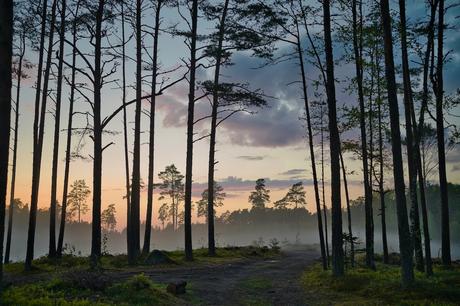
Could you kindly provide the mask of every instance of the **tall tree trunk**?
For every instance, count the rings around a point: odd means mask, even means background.
[[[61,113],[62,90],[63,76],[64,47],[65,37],[66,0],[62,0],[60,9],[61,15],[61,23],[59,33],[59,38],[60,42],[59,47],[59,56],[57,82],[57,94],[55,116],[54,142],[53,147],[52,173],[51,192],[50,215],[49,242],[49,252],[48,256],[51,258],[56,258],[56,217],[57,195],[57,177],[58,167],[60,123]]]
[[[428,223],[428,216],[425,191],[425,181],[422,160],[420,145],[424,123],[424,116],[428,103],[429,94],[428,93],[428,78],[430,67],[430,56],[432,53],[432,49],[434,38],[434,28],[436,13],[436,11],[439,1],[435,0],[434,2],[430,2],[430,6],[431,10],[430,19],[428,26],[428,35],[427,44],[424,57],[423,69],[422,94],[422,104],[420,109],[420,113],[418,127],[415,115],[414,104],[411,105],[411,116],[413,121],[414,135],[414,149],[417,168],[419,189],[422,215],[425,253],[426,273],[429,276],[433,275],[431,252],[431,244]]]
[[[388,0],[380,0],[380,5],[384,39],[385,63],[385,72],[387,84],[388,98],[390,114],[393,161],[394,186],[395,188],[399,238],[399,245],[401,257],[402,283],[406,286],[410,284],[414,281],[413,263],[412,253],[413,255],[413,250],[407,215],[403,166],[399,120],[399,113],[397,96],[397,92],[393,54],[393,44],[391,22],[391,18]]]
[[[3,273],[3,249],[5,217],[6,201],[8,174],[9,148],[10,129],[11,109],[11,94],[12,84],[11,77],[13,33],[13,0],[0,0],[0,78],[3,82],[0,82],[0,282],[2,281]]]
[[[23,60],[24,58],[26,45],[25,44],[25,33],[22,31],[19,32],[20,47],[20,51],[18,63],[16,95],[15,110],[14,142],[13,143],[13,154],[11,175],[10,198],[10,202],[8,214],[8,224],[6,242],[4,264],[8,263],[10,259],[11,242],[12,234],[13,217],[14,213],[15,199],[16,173],[17,161],[17,150],[18,136],[19,118],[20,96],[22,75],[23,65]]]
[[[350,255],[351,267],[355,267],[355,256],[354,245],[352,227],[351,210],[350,205],[350,201],[348,185],[346,170],[343,157],[342,151],[340,151],[340,159],[342,171],[346,201],[348,228],[348,233],[350,237]]]
[[[444,41],[444,17],[445,11],[444,4],[444,0],[439,0],[438,25],[438,35],[437,60],[436,79],[437,83],[436,104],[436,130],[437,132],[439,180],[441,196],[441,210],[442,256],[442,264],[445,266],[451,266],[450,231],[448,197],[448,187],[446,170],[445,147],[444,117],[443,112],[443,98],[444,94],[443,81],[443,71],[444,53],[443,49]]]
[[[126,51],[125,24],[125,20],[124,1],[121,1],[121,18],[122,40],[122,99],[123,111],[123,125],[124,147],[125,169],[126,202],[127,206],[127,225],[126,230],[127,248],[129,248],[129,244],[130,216],[130,172],[129,165],[128,132],[127,121],[126,98]]]
[[[154,32],[152,72],[151,91],[150,120],[149,149],[149,161],[147,206],[145,230],[143,250],[143,254],[148,254],[150,251],[150,247],[152,224],[153,197],[154,187],[154,170],[155,126],[156,98],[156,90],[158,58],[158,49],[159,33],[161,10],[162,4],[163,6],[162,0],[158,0],[156,4],[155,21],[155,27]]]
[[[337,123],[335,85],[333,52],[331,34],[331,27],[330,4],[330,0],[323,0],[323,7],[324,32],[327,78],[327,86],[326,90],[327,94],[330,141],[331,182],[331,199],[332,231],[332,271],[335,276],[342,276],[344,272],[343,244],[342,227],[341,200],[340,175],[340,141]]]
[[[413,132],[413,128],[411,114],[411,110],[413,103],[413,101],[408,57],[407,44],[406,22],[405,5],[405,0],[399,0],[400,14],[400,28],[401,42],[402,60],[403,72],[404,94],[405,117],[406,129],[406,142],[408,163],[409,181],[409,190],[411,205],[410,213],[411,225],[411,230],[415,254],[416,268],[420,271],[424,272],[424,266],[422,244],[421,240],[420,223],[419,211],[417,195],[417,170],[415,160]]]
[[[302,82],[302,86],[304,102],[305,112],[307,124],[308,141],[310,157],[313,179],[315,198],[317,219],[319,239],[320,243],[320,247],[323,270],[326,270],[328,266],[327,256],[326,254],[324,236],[323,229],[323,225],[321,213],[321,198],[320,200],[318,181],[315,157],[314,148],[312,126],[311,121],[310,106],[308,98],[307,86],[307,82],[304,61],[300,38],[300,32],[298,29],[298,23],[297,26],[297,48],[299,59],[299,63],[301,71]],[[303,4],[299,0],[300,5]],[[303,15],[304,19],[306,17]]]
[[[368,156],[366,134],[365,109],[364,103],[363,80],[363,73],[361,53],[362,45],[358,36],[358,31],[361,32],[362,25],[361,20],[358,25],[357,1],[353,0],[352,3],[353,27],[353,43],[355,66],[357,80],[360,117],[361,145],[361,150],[363,166],[364,195],[365,199],[365,216],[366,250],[366,264],[370,269],[375,269],[374,254],[374,231],[372,205],[372,188],[369,182],[369,173]],[[363,18],[360,15],[360,20]]]
[[[196,54],[197,32],[198,10],[198,0],[193,0],[192,4],[191,13],[190,58],[190,75],[189,79],[188,110],[187,135],[186,171],[185,180],[185,202],[184,223],[185,245],[185,254],[186,260],[193,261],[192,236],[191,216],[192,178],[193,156],[193,140],[195,95],[196,69]]]
[[[382,111],[382,98],[381,89],[380,66],[379,56],[378,53],[376,57],[377,75],[377,93],[378,101],[377,105],[378,111],[378,124],[379,130],[378,134],[379,158],[379,178],[378,182],[379,186],[380,206],[381,222],[382,241],[383,257],[383,263],[388,264],[389,260],[388,251],[387,232],[386,225],[386,206],[385,202],[384,179],[384,167],[383,144],[383,128],[382,120],[383,116]]]
[[[32,186],[29,221],[26,256],[25,263],[25,268],[27,271],[31,269],[34,252],[34,247],[36,223],[37,209],[39,188],[41,167],[42,153],[44,136],[45,120],[47,104],[49,79],[53,52],[54,25],[56,21],[56,14],[57,0],[54,0],[52,6],[51,18],[47,54],[47,60],[44,75],[42,97],[39,119],[39,127],[37,137],[37,141],[34,146],[32,174]]]
[[[136,98],[135,119],[134,140],[133,159],[132,182],[132,186],[130,208],[130,223],[131,227],[130,232],[130,240],[128,251],[128,261],[132,264],[134,263],[139,255],[140,249],[140,138],[141,134],[142,92],[142,49],[141,6],[141,0],[137,0],[136,3]]]
[[[64,171],[63,193],[62,198],[62,203],[60,224],[57,248],[57,256],[60,257],[62,256],[67,211],[67,204],[69,180],[71,153],[72,139],[73,117],[73,113],[75,98],[76,74],[76,57],[77,53],[76,49],[77,41],[77,28],[78,26],[77,19],[74,19],[72,23],[73,48],[72,53],[72,63],[70,87],[70,91],[69,108],[67,128],[66,151]],[[75,9],[75,16],[78,16],[80,1],[79,0]]]
[[[324,133],[323,118],[324,114],[323,111],[323,107],[321,104],[321,111],[320,115],[321,119],[321,129],[320,133],[321,137],[321,173],[322,195],[323,212],[324,220],[325,242],[326,253],[327,265],[328,268],[330,264],[329,242],[328,235],[328,225],[327,210],[325,196],[325,169],[324,146]]]
[[[218,44],[216,52],[216,64],[214,74],[214,80],[213,93],[212,108],[211,127],[210,140],[209,153],[208,176],[208,195],[207,212],[208,234],[208,251],[209,255],[214,256],[215,254],[214,219],[214,179],[215,157],[216,136],[217,124],[217,119],[219,103],[219,82],[223,48],[223,43],[225,32],[225,25],[229,2],[229,0],[225,0],[219,27],[219,31]]]
[[[94,58],[94,89],[93,130],[94,128],[93,137],[94,146],[93,151],[93,199],[92,222],[91,264],[94,268],[98,265],[101,254],[101,199],[102,177],[102,155],[103,151],[102,142],[102,136],[103,128],[101,122],[101,90],[102,84],[101,51],[102,29],[103,16],[104,12],[105,0],[99,0],[98,4],[98,8],[96,12],[95,35]]]

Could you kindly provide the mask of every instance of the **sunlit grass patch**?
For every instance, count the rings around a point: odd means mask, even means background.
[[[315,304],[364,305],[457,305],[460,300],[460,266],[456,265],[452,270],[446,270],[435,266],[435,276],[428,278],[422,273],[416,272],[416,282],[408,288],[402,288],[401,283],[400,269],[398,266],[377,264],[377,270],[373,271],[365,268],[358,268],[347,270],[345,276],[337,278],[332,276],[331,271],[323,271],[321,264],[316,264],[305,271],[302,278],[303,286],[309,295],[314,295],[317,299]]]

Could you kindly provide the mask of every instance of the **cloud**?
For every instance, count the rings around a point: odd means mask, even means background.
[[[265,156],[249,156],[245,155],[243,156],[239,156],[235,158],[248,161],[260,161],[265,159],[267,157]]]
[[[280,173],[280,175],[287,176],[300,175],[305,173],[307,171],[304,169],[290,169],[290,170]]]

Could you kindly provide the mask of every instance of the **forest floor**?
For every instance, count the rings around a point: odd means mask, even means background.
[[[214,305],[309,305],[301,280],[303,271],[319,257],[315,247],[303,246],[285,248],[280,252],[272,249],[251,247],[247,248],[219,249],[216,257],[206,257],[203,250],[197,250],[194,263],[184,262],[180,252],[167,252],[175,263],[171,265],[149,266],[128,266],[121,263],[124,258],[108,256],[102,260],[103,272],[92,272],[88,270],[87,259],[77,257],[66,263],[62,262],[58,265],[50,265],[47,259],[37,260],[34,271],[26,273],[22,271],[22,263],[6,265],[5,282],[7,286],[0,296],[0,305]],[[187,294],[174,296],[166,293],[166,284],[180,281],[187,281]]]

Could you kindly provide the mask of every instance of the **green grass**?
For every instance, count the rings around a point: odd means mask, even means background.
[[[164,252],[173,262],[172,264],[153,266],[144,264],[144,259],[140,258],[136,265],[128,265],[127,255],[107,255],[102,257],[100,263],[100,269],[91,270],[89,258],[67,255],[55,260],[43,257],[33,261],[33,270],[25,272],[23,262],[5,264],[5,273],[11,277],[24,277],[26,284],[15,284],[0,290],[0,305],[45,305],[74,305],[78,306],[89,305],[181,305],[185,304],[198,305],[202,304],[200,298],[194,293],[193,284],[187,284],[187,293],[178,297],[166,293],[166,284],[153,283],[148,277],[142,274],[137,275],[125,281],[114,283],[106,273],[100,273],[104,270],[121,271],[140,272],[147,269],[151,269],[175,266],[186,266],[217,265],[249,258],[265,259],[280,256],[279,250],[250,246],[252,247],[234,247],[220,248],[216,250],[216,256],[209,256],[206,249],[200,249],[194,250],[194,262],[189,262],[185,260],[183,251]],[[248,283],[252,286],[258,286],[255,284]]]
[[[45,306],[49,305],[78,306],[94,305],[98,306],[107,305],[119,305],[123,306],[134,305],[184,305],[183,301],[172,295],[167,293],[163,285],[153,283],[150,279],[142,274],[139,274],[125,281],[109,285],[99,290],[84,288],[78,286],[74,283],[66,279],[62,278],[18,286],[12,286],[5,289],[0,295],[0,305],[13,305],[17,306],[36,305]]]
[[[234,247],[216,248],[216,256],[209,256],[206,248],[196,249],[193,252],[195,261],[189,262],[185,260],[183,251],[163,251],[175,263],[152,266],[144,263],[145,258],[141,257],[135,265],[129,265],[127,255],[105,255],[100,258],[100,268],[106,270],[123,270],[136,268],[155,267],[164,267],[181,265],[190,266],[213,264],[220,264],[248,258],[259,258],[263,259],[272,258],[279,256],[280,252],[276,250],[265,247],[259,247],[250,246],[246,247]],[[25,272],[23,262],[8,263],[4,267],[4,271],[8,274],[24,275],[54,272],[64,272],[70,269],[75,270],[86,270],[91,268],[89,257],[82,257],[71,255],[64,255],[60,259],[50,259],[46,257],[39,258],[33,261],[32,270]]]
[[[266,306],[271,305],[271,302],[266,300],[260,293],[266,291],[267,291],[273,287],[272,280],[266,278],[258,277],[253,277],[241,281],[238,285],[238,301],[240,305],[249,306]]]
[[[305,271],[302,278],[303,285],[308,296],[314,297],[316,305],[383,305],[458,305],[460,298],[460,266],[456,265],[453,269],[447,270],[435,265],[435,273],[433,277],[427,278],[424,274],[417,272],[415,283],[407,289],[401,286],[400,268],[396,266],[377,264],[377,270],[373,271],[365,268],[357,268],[346,271],[346,275],[339,278],[333,277],[330,271],[323,271],[320,264],[316,264]]]

